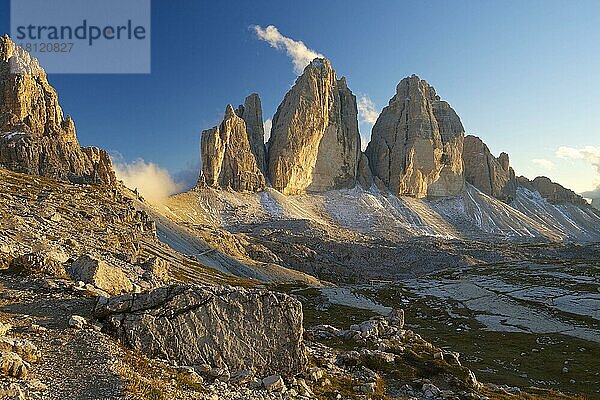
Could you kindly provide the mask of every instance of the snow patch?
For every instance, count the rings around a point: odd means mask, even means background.
[[[10,140],[16,137],[21,136],[29,135],[29,133],[25,132],[4,132],[0,135],[4,138],[8,140]]]

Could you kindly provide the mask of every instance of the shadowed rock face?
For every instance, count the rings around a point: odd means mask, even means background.
[[[199,183],[213,187],[230,188],[236,191],[259,191],[265,188],[266,182],[260,166],[264,159],[264,146],[262,153],[254,153],[253,148],[259,152],[260,148],[257,142],[264,141],[264,131],[258,128],[256,124],[260,123],[262,128],[262,117],[258,118],[257,114],[260,112],[260,102],[256,96],[256,100],[246,100],[247,107],[241,105],[237,112],[247,116],[251,130],[248,130],[245,120],[236,113],[231,105],[227,106],[223,122],[218,126],[202,132],[201,144],[202,168]]]
[[[68,115],[65,119],[58,101],[58,95],[48,82],[45,72],[36,59],[31,57],[27,52],[16,46],[7,35],[0,38],[0,165],[14,171],[36,175],[41,175],[63,180],[86,183],[97,183],[114,184],[116,180],[108,152],[94,148],[81,148],[78,143],[73,121]]]
[[[197,365],[207,363],[214,367],[227,368],[231,373],[241,370],[249,370],[260,376],[275,374],[291,376],[301,372],[307,361],[302,335],[302,307],[300,302],[287,295],[265,290],[252,290],[230,287],[204,287],[188,285],[161,287],[153,291],[100,300],[94,314],[105,319],[110,330],[127,345],[151,356],[176,361],[181,365]]]
[[[268,152],[268,171],[272,186],[285,194],[294,194],[308,192],[321,192],[333,189],[355,186],[357,169],[360,156],[360,139],[358,128],[356,98],[347,87],[345,77],[339,80],[327,59],[315,59],[309,64],[281,103],[274,117]]]
[[[507,202],[512,201],[516,195],[517,184],[514,171],[510,166],[508,153],[501,153],[498,158],[494,157],[485,143],[479,138],[475,136],[469,135],[465,137],[463,150],[464,172],[466,181],[476,187],[483,192],[500,200]]]
[[[245,121],[248,139],[251,151],[261,172],[266,175],[267,166],[266,151],[264,140],[264,128],[261,103],[258,94],[254,93],[245,98],[244,105],[239,105],[236,114],[242,118]]]
[[[537,177],[531,181],[525,177],[521,176],[517,178],[518,185],[526,188],[530,190],[539,192],[543,197],[553,204],[565,204],[569,203],[572,204],[588,206],[587,201],[582,197],[571,190],[566,188],[559,184],[551,181],[550,179],[544,176]]]
[[[395,95],[381,113],[373,128],[371,139],[366,151],[373,174],[394,194],[419,197],[432,196],[451,196],[459,194],[464,188],[462,153],[463,147],[464,129],[459,117],[451,107],[437,96],[434,89],[425,81],[414,75],[404,79],[398,84]]]

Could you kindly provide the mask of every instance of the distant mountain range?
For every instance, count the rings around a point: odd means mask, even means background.
[[[373,128],[370,142],[363,153],[358,127],[356,99],[343,77],[339,80],[328,59],[317,58],[309,64],[280,104],[274,117],[269,141],[265,144],[261,103],[258,94],[250,94],[238,108],[228,105],[220,125],[202,132],[201,146],[202,166],[195,195],[203,191],[215,193],[204,197],[227,204],[244,201],[256,211],[252,223],[270,223],[283,219],[305,219],[320,225],[389,240],[425,236],[467,239],[489,239],[508,238],[512,240],[597,241],[600,237],[600,213],[574,192],[544,177],[531,180],[516,176],[505,152],[495,158],[481,139],[467,135],[458,115],[427,82],[414,75],[401,80],[394,95],[379,116]],[[0,165],[13,171],[42,175],[78,183],[99,183],[113,185],[116,181],[109,154],[96,148],[82,148],[78,145],[73,120],[63,115],[55,92],[38,62],[4,35],[0,42]],[[229,226],[240,217],[234,212],[225,217],[215,207],[203,204],[204,220],[219,220],[219,226]]]

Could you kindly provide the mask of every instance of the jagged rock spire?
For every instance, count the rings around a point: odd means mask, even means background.
[[[237,114],[232,105],[227,105],[223,121],[220,125],[208,130],[203,131],[201,141],[202,169],[198,184],[205,184],[212,187],[230,188],[236,191],[258,191],[264,189],[266,183],[265,178],[260,166],[264,161],[264,131],[258,128],[257,123],[262,124],[262,115],[258,116],[261,111],[260,101],[257,95],[253,94],[246,99],[245,106],[240,106]],[[244,119],[239,114],[246,115],[250,125],[249,130]],[[262,140],[262,149],[258,142]]]
[[[447,102],[440,100],[435,91],[427,82],[414,75],[402,80],[397,86],[395,95],[381,113],[372,130],[371,141],[368,146],[366,152],[373,175],[395,194],[419,197],[432,196],[451,196],[460,193],[464,188],[462,153],[463,147],[464,129],[459,117]]]
[[[358,130],[356,98],[348,88],[344,78],[338,80],[329,60],[318,57],[309,64],[280,104],[274,117],[271,135],[268,145],[268,175],[274,188],[286,194],[309,192],[320,192],[332,189],[355,186],[357,168],[360,155],[360,138]]]
[[[514,171],[510,166],[509,157],[507,153],[501,153],[498,158],[494,157],[485,143],[479,138],[475,136],[469,135],[465,137],[463,155],[465,180],[485,193],[506,202],[510,202],[516,195],[517,184]]]
[[[116,180],[109,155],[105,151],[94,148],[83,149],[79,147],[73,121],[68,115],[65,119],[56,92],[48,82],[46,74],[36,59],[32,57],[24,50],[14,44],[8,36],[4,35],[0,39],[0,166],[19,172],[79,182],[113,184]]]

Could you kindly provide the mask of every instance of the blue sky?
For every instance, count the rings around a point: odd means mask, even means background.
[[[200,132],[219,123],[227,103],[239,104],[251,91],[261,94],[265,119],[271,118],[296,76],[290,58],[257,38],[251,25],[275,25],[284,36],[304,42],[309,48],[328,57],[339,76],[346,75],[349,86],[358,97],[367,96],[379,111],[394,93],[397,82],[414,72],[434,86],[441,97],[449,102],[461,117],[467,132],[480,136],[495,154],[507,150],[517,173],[531,178],[543,174],[578,191],[592,190],[600,183],[598,169],[600,154],[600,52],[597,47],[600,40],[600,1],[377,1],[306,1],[298,2],[264,1],[178,1],[152,0],[152,56],[151,75],[49,75],[50,83],[58,90],[64,111],[74,117],[81,145],[96,145],[121,154],[127,162],[140,158],[165,168],[175,175],[198,161]],[[0,0],[0,32],[10,32],[9,0]],[[370,136],[370,124],[361,122],[361,135]]]

